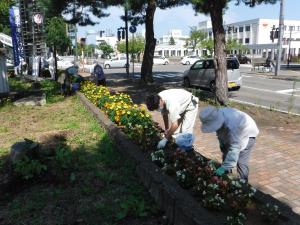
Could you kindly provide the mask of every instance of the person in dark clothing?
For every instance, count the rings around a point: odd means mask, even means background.
[[[97,61],[96,64],[94,67],[93,73],[92,73],[95,78],[95,81],[98,86],[100,85],[105,86],[106,86],[106,80],[103,69],[99,63]]]

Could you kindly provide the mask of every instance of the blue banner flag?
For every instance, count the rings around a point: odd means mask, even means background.
[[[11,30],[12,41],[13,45],[13,49],[14,65],[15,67],[19,66],[20,62],[19,53],[19,49],[17,35],[17,27],[15,21],[14,9],[11,7],[9,10],[9,18]]]

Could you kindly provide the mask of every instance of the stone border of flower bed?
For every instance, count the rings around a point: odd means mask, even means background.
[[[115,124],[97,107],[93,104],[81,93],[77,91],[77,94],[83,104],[94,116],[103,128],[105,128],[113,142],[113,145],[126,157],[133,161],[136,166],[136,172],[142,182],[155,200],[159,207],[159,208],[163,210],[168,218],[170,224],[181,225],[216,225],[225,224],[226,219],[225,216],[208,210],[202,207],[187,191],[183,189],[170,177],[161,173],[160,168],[151,161],[149,156],[145,154],[140,150],[139,146],[129,139],[125,133]],[[293,225],[300,224],[300,217],[291,210],[291,208],[269,195],[257,190],[255,197],[258,202],[268,202],[279,206],[283,214],[288,220],[284,225]],[[223,223],[219,221],[225,221]]]

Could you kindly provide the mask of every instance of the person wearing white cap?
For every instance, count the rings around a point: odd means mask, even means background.
[[[152,111],[156,110],[160,111],[163,117],[165,128],[165,137],[158,143],[157,148],[160,149],[164,148],[168,140],[174,136],[176,140],[176,135],[186,133],[193,134],[193,130],[195,122],[198,112],[198,101],[200,100],[189,92],[183,89],[169,89],[161,92],[155,95],[149,95],[146,99],[146,103],[148,110]],[[183,138],[187,137],[188,142],[193,142],[193,138],[192,135],[186,135],[180,137]]]
[[[258,135],[259,131],[255,122],[249,115],[243,112],[233,108],[228,107],[222,108],[218,108],[210,106],[205,108],[200,112],[199,116],[202,123],[202,132],[207,133],[216,132],[220,144],[220,148],[223,155],[223,161],[221,166],[216,170],[216,174],[220,176],[227,172],[231,171],[233,167],[237,166],[237,171],[241,179],[248,181],[249,168],[248,166],[250,154],[252,149],[255,144],[257,135]]]

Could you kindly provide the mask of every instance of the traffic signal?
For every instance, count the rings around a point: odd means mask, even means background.
[[[122,39],[125,39],[125,30],[123,28],[122,33]]]
[[[279,28],[276,28],[275,32],[274,30],[274,39],[278,39],[279,37]]]
[[[271,39],[273,43],[274,41],[274,32],[275,34],[274,30],[271,30],[270,33],[270,41]]]
[[[118,30],[117,33],[117,37],[119,42],[121,39],[121,30]]]

